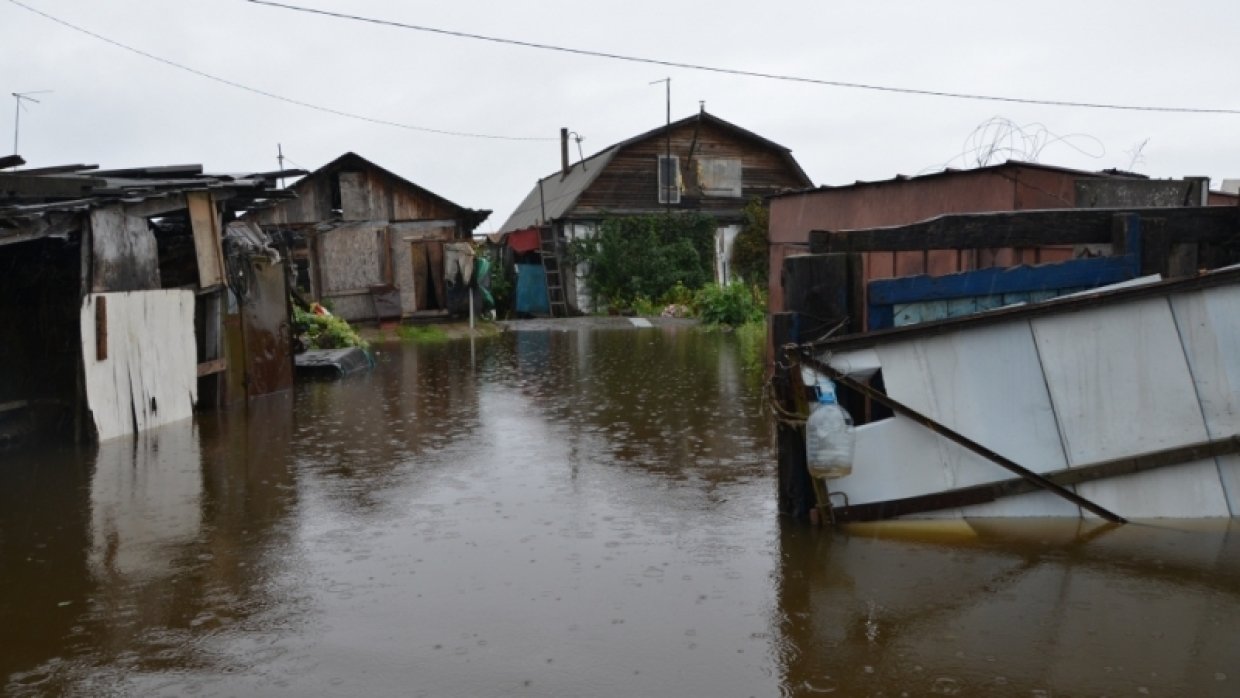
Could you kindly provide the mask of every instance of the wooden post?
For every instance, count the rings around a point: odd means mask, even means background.
[[[836,253],[815,255],[797,255],[784,259],[781,278],[784,294],[784,313],[771,314],[771,335],[775,361],[773,377],[774,398],[786,413],[807,414],[806,389],[801,380],[799,364],[791,363],[784,355],[784,345],[817,341],[842,323],[847,332],[861,331],[863,299],[858,289],[862,281],[861,255]],[[777,427],[780,512],[797,520],[808,520],[817,503],[806,462],[804,425],[781,420]],[[841,404],[857,418],[861,404],[859,396],[841,394]]]
[[[95,300],[96,360],[101,361],[108,359],[108,329],[107,306],[107,297],[100,295]]]
[[[777,476],[778,480],[777,500],[779,512],[796,520],[806,521],[816,504],[806,461],[805,438],[804,426],[779,419],[776,425],[778,456]],[[800,376],[794,376],[783,352],[784,345],[795,340],[796,313],[777,313],[771,315],[771,335],[776,348],[774,370],[772,378],[773,398],[785,413],[796,413],[798,401],[796,394],[801,385]]]

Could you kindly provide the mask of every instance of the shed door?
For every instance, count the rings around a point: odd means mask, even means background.
[[[441,310],[446,308],[444,276],[444,258],[443,243],[438,241],[415,241],[410,243],[414,294],[415,311]]]

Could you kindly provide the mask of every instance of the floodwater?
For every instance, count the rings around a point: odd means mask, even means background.
[[[0,460],[0,693],[13,695],[396,696],[1240,696],[1240,529],[1226,522],[1135,524],[1118,528],[1080,521],[921,523],[818,530],[781,521],[776,513],[772,443],[761,403],[760,373],[734,337],[679,327],[625,331],[517,332],[479,342],[380,346],[376,371],[339,382],[300,384],[294,394],[86,450],[53,447]]]

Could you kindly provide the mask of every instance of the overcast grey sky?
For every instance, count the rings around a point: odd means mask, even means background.
[[[974,129],[996,116],[1025,127],[1039,162],[1086,169],[1130,167],[1155,177],[1209,175],[1214,182],[1240,176],[1240,116],[1135,112],[959,100],[783,82],[565,54],[330,18],[232,0],[19,0],[23,4],[133,48],[248,87],[331,109],[429,129],[549,140],[530,141],[448,136],[361,121],[293,105],[191,74],[58,24],[8,0],[0,4],[0,153],[12,148],[15,93],[51,89],[21,113],[19,150],[31,167],[82,162],[110,167],[200,162],[212,171],[274,170],[278,142],[293,165],[311,169],[352,150],[463,206],[495,210],[481,231],[499,226],[538,178],[558,168],[558,128],[564,125],[583,136],[585,155],[664,123],[664,88],[650,81],[672,77],[672,119],[692,115],[703,99],[709,112],[789,147],[814,182],[832,185],[976,164],[961,156]],[[725,68],[897,87],[1053,100],[1240,110],[1239,2],[1063,1],[1032,3],[981,1],[806,2],[567,1],[286,0],[291,4],[464,32]],[[1047,132],[1066,139],[1044,143]]]

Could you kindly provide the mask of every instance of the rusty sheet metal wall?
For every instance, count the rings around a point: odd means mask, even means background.
[[[946,214],[1074,207],[1075,201],[1074,185],[1079,178],[1098,177],[1087,173],[1011,165],[993,168],[819,190],[771,199],[769,234],[771,243],[768,306],[773,313],[783,310],[783,290],[779,280],[784,258],[807,251],[810,230],[842,230],[904,225]],[[1072,257],[1072,248],[1045,248],[1024,250],[1000,249],[970,251],[882,252],[865,254],[865,280],[922,274],[937,275],[980,268],[1063,261]]]
[[[145,291],[86,295],[81,309],[80,322],[82,354],[87,401],[100,442],[191,417],[197,389],[197,368],[194,321],[195,293],[185,290],[153,290]]]
[[[246,358],[246,395],[250,398],[290,389],[293,383],[293,363],[291,351],[291,330],[288,306],[288,295],[284,262],[273,264],[263,258],[253,258],[248,266],[250,272],[245,296],[240,306]]]
[[[95,292],[116,292],[160,289],[158,251],[155,238],[144,218],[127,215],[120,205],[90,211],[91,267],[91,290]]]

